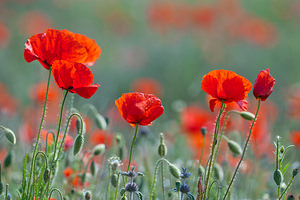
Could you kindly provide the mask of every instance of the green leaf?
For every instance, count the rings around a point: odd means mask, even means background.
[[[282,171],[283,175],[285,174],[287,169],[288,169],[289,165],[289,164],[288,162]]]
[[[23,169],[22,184],[22,189],[23,193],[22,196],[24,197],[26,186],[26,172],[28,173],[27,169],[26,171],[27,163],[27,158],[28,154],[25,154],[25,156],[23,165]]]

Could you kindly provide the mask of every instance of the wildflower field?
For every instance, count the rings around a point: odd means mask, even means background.
[[[300,99],[300,1],[296,0],[199,0],[149,0],[139,1],[111,0],[107,1],[93,0],[0,0],[0,7],[0,182],[0,200],[127,200],[261,200],[300,200]]]

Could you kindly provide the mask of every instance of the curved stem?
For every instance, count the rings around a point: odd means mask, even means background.
[[[206,192],[209,184],[209,180],[210,174],[212,167],[213,160],[215,152],[215,147],[217,143],[219,128],[221,116],[225,108],[225,104],[223,100],[221,106],[219,113],[216,123],[215,128],[213,141],[211,155],[210,153],[210,158],[208,168],[207,175],[205,183],[205,188],[203,193],[204,197],[203,199],[205,200],[206,196]]]
[[[160,163],[160,162],[165,161],[169,166],[170,162],[164,158],[160,158],[157,162],[155,168],[153,181],[150,194],[150,200],[153,199],[154,199],[154,191],[156,180],[158,167]]]
[[[258,104],[256,113],[251,125],[251,128],[250,128],[248,137],[245,144],[241,158],[234,172],[233,176],[227,189],[224,198],[223,196],[223,200],[225,200],[227,195],[228,195],[230,188],[233,182],[239,168],[242,162],[245,155],[246,149],[251,136],[251,133],[253,128],[259,111],[261,101],[260,97],[258,100]]]
[[[51,189],[50,194],[48,198],[48,200],[50,200],[53,192],[56,191],[57,191],[58,195],[59,193],[60,199],[61,200],[63,200],[63,198],[62,194],[60,190],[56,188],[52,188],[54,189]]]
[[[47,156],[44,152],[40,151],[36,153],[34,159],[34,164],[33,168],[34,166],[34,172],[36,169],[35,170],[36,166],[36,160],[39,154],[40,154],[44,157],[44,161],[46,165],[46,168],[48,168],[48,165]],[[33,175],[33,184],[34,186],[35,181],[36,177],[35,179],[35,172]],[[36,199],[38,197],[36,196],[35,195],[38,195],[36,194],[34,194],[34,193],[35,188],[33,185],[33,192],[34,196],[35,196]]]
[[[39,128],[38,134],[35,145],[33,153],[33,156],[31,157],[35,157],[34,156],[37,152],[37,148],[39,141],[40,136],[43,123],[45,116],[46,111],[46,107],[48,95],[49,88],[51,75],[52,69],[50,66],[49,72],[47,86],[45,97],[45,99],[44,103],[42,116]],[[27,195],[29,192],[31,179],[32,177],[33,172],[34,174],[33,169],[34,163],[34,159],[32,159],[31,165],[31,169],[29,178],[28,182]]]
[[[48,150],[48,136],[51,132],[53,140],[55,137],[55,135],[53,131],[48,131],[46,135],[46,140],[45,144],[46,142],[45,147],[45,151],[47,154]]]
[[[130,153],[128,165],[127,172],[129,171],[130,167],[132,154],[133,148],[134,143],[136,139],[138,127],[138,122],[136,125],[134,137],[131,145]]]

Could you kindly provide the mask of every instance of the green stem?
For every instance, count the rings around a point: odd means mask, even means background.
[[[164,171],[163,173],[164,167],[162,162],[161,165],[161,170],[162,182],[162,186],[163,196],[163,200],[165,200],[165,194],[164,181]]]
[[[156,180],[157,174],[158,169],[160,162],[165,161],[169,166],[170,162],[164,158],[160,158],[157,162],[155,168],[154,176],[152,185],[150,195],[150,200],[153,199],[154,199],[154,192]]]
[[[60,190],[56,188],[53,188],[50,192],[50,194],[48,198],[48,200],[50,200],[53,192],[56,191],[57,191],[58,195],[59,193],[60,199],[61,200],[63,200],[63,198],[62,194]]]
[[[41,132],[42,127],[45,116],[46,111],[46,107],[48,95],[49,88],[51,75],[52,69],[50,66],[49,72],[47,86],[46,90],[45,99],[44,103],[42,116],[39,128],[38,134],[35,145],[32,158],[34,158],[34,156],[37,152],[37,149]],[[32,159],[30,175],[29,176],[27,192],[27,193],[24,195],[29,194],[30,185],[33,172],[33,167],[35,163],[34,159]]]
[[[241,158],[234,172],[233,176],[227,189],[224,197],[223,200],[225,200],[227,195],[228,195],[228,193],[233,182],[239,168],[242,162],[245,155],[246,149],[251,136],[251,133],[253,128],[259,111],[261,101],[260,97],[258,100],[258,104],[256,113],[251,125],[251,126],[248,137],[245,144]]]
[[[34,172],[36,169],[36,162],[37,156],[41,154],[44,158],[44,161],[46,165],[46,168],[48,168],[48,164],[47,157],[45,153],[41,151],[40,151],[36,153],[34,159],[34,164],[33,168],[34,166]],[[33,175],[33,193],[35,197],[37,200],[38,195],[37,197],[38,194],[34,194],[35,193],[35,189],[34,185],[36,177],[35,176],[35,172]],[[41,173],[42,175],[42,172]]]
[[[118,191],[119,185],[119,173],[118,173],[117,186],[116,188],[114,200],[117,200]]]
[[[221,116],[225,108],[225,104],[223,99],[221,106],[218,117],[216,123],[215,128],[213,141],[211,155],[210,153],[210,158],[208,168],[207,175],[205,183],[205,188],[203,193],[204,197],[203,199],[205,200],[206,196],[206,192],[209,184],[209,180],[210,174],[212,167],[212,162],[214,157],[215,149],[217,143],[219,128]]]
[[[294,177],[292,177],[292,179],[290,181],[288,185],[279,198],[279,200],[281,200],[281,199],[285,194],[286,192],[289,188],[294,179]]]
[[[136,139],[138,128],[138,122],[136,125],[134,137],[131,145],[130,153],[128,165],[127,172],[129,171],[130,167],[132,154],[133,148],[134,143]]]

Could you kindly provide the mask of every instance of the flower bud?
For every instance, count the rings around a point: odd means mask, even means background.
[[[104,153],[105,151],[105,144],[99,144],[95,146],[93,150],[94,155],[97,156],[95,155],[100,155]]]
[[[98,113],[95,113],[95,122],[97,127],[101,130],[105,130],[107,127],[107,123],[104,117]]]
[[[220,181],[222,181],[224,177],[224,173],[222,167],[218,164],[216,163],[214,166],[213,170],[215,178]]]
[[[254,120],[255,116],[255,115],[251,113],[246,111],[241,111],[243,112],[240,112],[241,117],[242,117],[247,120],[252,121]]]
[[[295,168],[297,169],[294,169],[292,173],[292,177],[294,177],[298,174],[299,170],[299,168]]]
[[[81,121],[78,117],[76,120],[76,126],[77,134],[80,134],[81,132],[82,131],[82,134],[85,134],[85,130],[86,132],[85,127],[85,123],[86,122],[82,121],[83,125],[82,123],[82,128],[83,130],[81,130]]]
[[[92,195],[90,191],[86,191],[84,195],[85,200],[91,200],[92,199]]]
[[[281,146],[280,149],[280,153],[283,154],[285,150],[284,146]]]
[[[204,175],[205,171],[204,167],[201,165],[198,167],[198,176],[201,176],[201,174]]]
[[[4,133],[6,137],[12,144],[16,144],[16,137],[14,133],[11,129],[5,128],[4,131]]]
[[[46,168],[43,175],[44,182],[47,183],[50,177],[50,170],[47,168]]]
[[[295,200],[295,199],[294,195],[288,195],[287,200]]]
[[[204,137],[205,137],[207,133],[207,127],[203,127],[201,128],[201,132],[203,136]]]
[[[167,148],[165,144],[160,144],[158,148],[158,153],[160,157],[165,157],[167,153]]]
[[[275,182],[277,185],[278,186],[280,186],[280,184],[283,180],[283,176],[282,172],[278,169],[276,169],[273,175],[273,178]]]
[[[6,157],[4,161],[4,166],[5,168],[9,167],[12,163],[14,156],[14,154],[11,150]]]
[[[180,171],[175,165],[170,163],[169,166],[169,170],[170,172],[174,177],[179,179],[180,177],[181,172]]]
[[[111,179],[111,184],[115,187],[117,187],[118,183],[118,175],[117,174],[112,174],[111,177],[110,181]]]
[[[73,154],[75,156],[80,152],[83,146],[84,140],[84,139],[82,135],[77,135],[77,136],[74,143]]]
[[[1,181],[0,183],[0,195],[3,193],[4,187],[3,183]]]
[[[96,171],[96,166],[94,161],[93,159],[90,166],[90,170],[93,177],[94,176]]]
[[[228,143],[229,148],[232,153],[238,155],[242,155],[242,149],[238,143],[232,140],[229,140]]]

